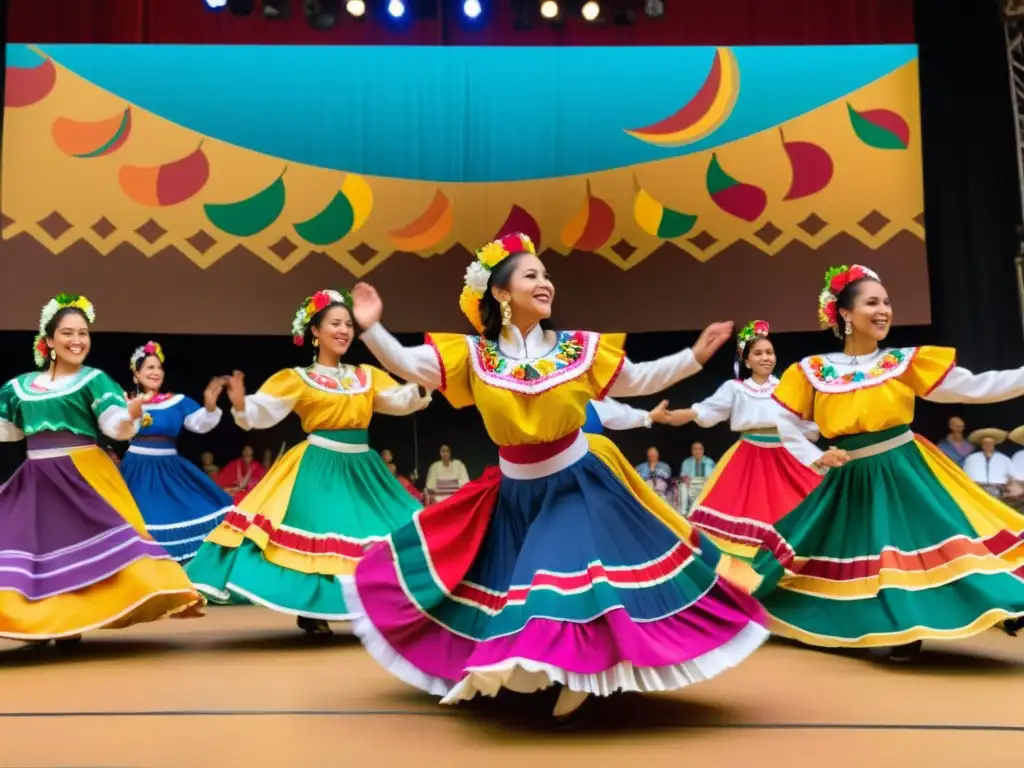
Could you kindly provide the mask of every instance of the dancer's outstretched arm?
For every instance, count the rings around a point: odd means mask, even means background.
[[[290,368],[275,374],[256,394],[246,395],[243,372],[235,370],[227,382],[227,392],[232,405],[232,415],[237,425],[244,430],[271,428],[281,422],[292,410],[298,400],[298,375]]]
[[[1024,367],[1010,370],[990,371],[976,374],[965,368],[953,367],[934,388],[923,396],[926,400],[939,403],[976,404],[1002,402],[1024,396]]]
[[[720,322],[709,325],[702,333],[693,347],[653,361],[636,363],[626,358],[619,374],[608,393],[611,397],[626,397],[656,394],[699,372],[714,353],[732,336],[733,322]]]
[[[184,428],[196,434],[207,434],[219,425],[223,417],[223,412],[217,405],[217,401],[222,393],[228,381],[228,377],[220,376],[211,380],[204,392],[203,407],[193,407],[183,421]],[[187,400],[188,405],[199,406],[193,401]]]
[[[663,401],[653,410],[649,412],[625,404],[611,398],[606,398],[600,401],[594,400],[591,404],[601,422],[602,426],[608,429],[619,431],[641,428],[649,428],[666,410],[668,401]]]

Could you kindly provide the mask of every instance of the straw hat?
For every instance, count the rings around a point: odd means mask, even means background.
[[[1024,424],[1011,431],[1008,435],[1009,440],[1020,445],[1024,445]]]
[[[981,441],[986,438],[992,438],[996,444],[1001,444],[1006,441],[1008,435],[1007,431],[996,428],[975,429],[968,437],[968,441],[976,445],[980,445]]]

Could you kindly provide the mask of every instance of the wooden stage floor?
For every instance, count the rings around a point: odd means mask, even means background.
[[[203,620],[161,622],[118,632],[93,633],[76,650],[29,650],[0,641],[0,767],[103,766],[107,768],[225,768],[371,766],[402,768],[466,766],[532,768],[695,766],[713,768],[797,766],[898,768],[1018,765],[1024,761],[1024,643],[993,630],[969,641],[928,645],[918,661],[904,668],[807,650],[773,641],[742,666],[715,679],[668,696],[619,696],[594,702],[577,728],[562,731],[550,725],[551,696],[501,698],[452,708],[439,705],[381,670],[351,637],[339,636],[326,641],[302,636],[288,618],[256,607],[212,608]]]

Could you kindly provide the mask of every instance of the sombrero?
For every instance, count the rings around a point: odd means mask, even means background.
[[[1009,432],[1008,437],[1010,441],[1020,445],[1024,445],[1024,425],[1022,425]]]
[[[996,444],[1000,444],[1006,441],[1008,435],[1007,431],[996,428],[975,429],[968,437],[968,441],[976,445],[980,445],[981,441],[986,438],[992,438]]]

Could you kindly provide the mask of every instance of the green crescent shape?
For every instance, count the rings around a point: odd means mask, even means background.
[[[662,218],[657,230],[657,237],[668,240],[686,235],[694,226],[697,220],[697,216],[675,211],[666,207],[663,208]]]
[[[355,216],[352,205],[344,193],[339,191],[322,211],[306,221],[295,224],[294,228],[298,235],[311,244],[321,246],[327,246],[339,241],[351,231]]]
[[[264,230],[273,224],[281,214],[285,204],[286,192],[282,174],[269,186],[252,196],[236,202],[223,204],[204,204],[204,210],[209,221],[220,230],[237,237],[250,237]]]
[[[847,102],[848,113],[854,132],[861,141],[872,148],[887,150],[904,150],[908,147],[898,136],[889,130],[873,123],[866,119]]]
[[[707,172],[706,181],[708,192],[712,197],[723,190],[731,188],[740,184],[737,180],[728,175],[722,168],[717,157],[717,153],[713,153]]]
[[[88,152],[75,155],[76,158],[87,159],[101,156],[121,140],[130,123],[130,108],[126,108],[123,113],[120,124],[118,128],[110,139],[98,148]]]

